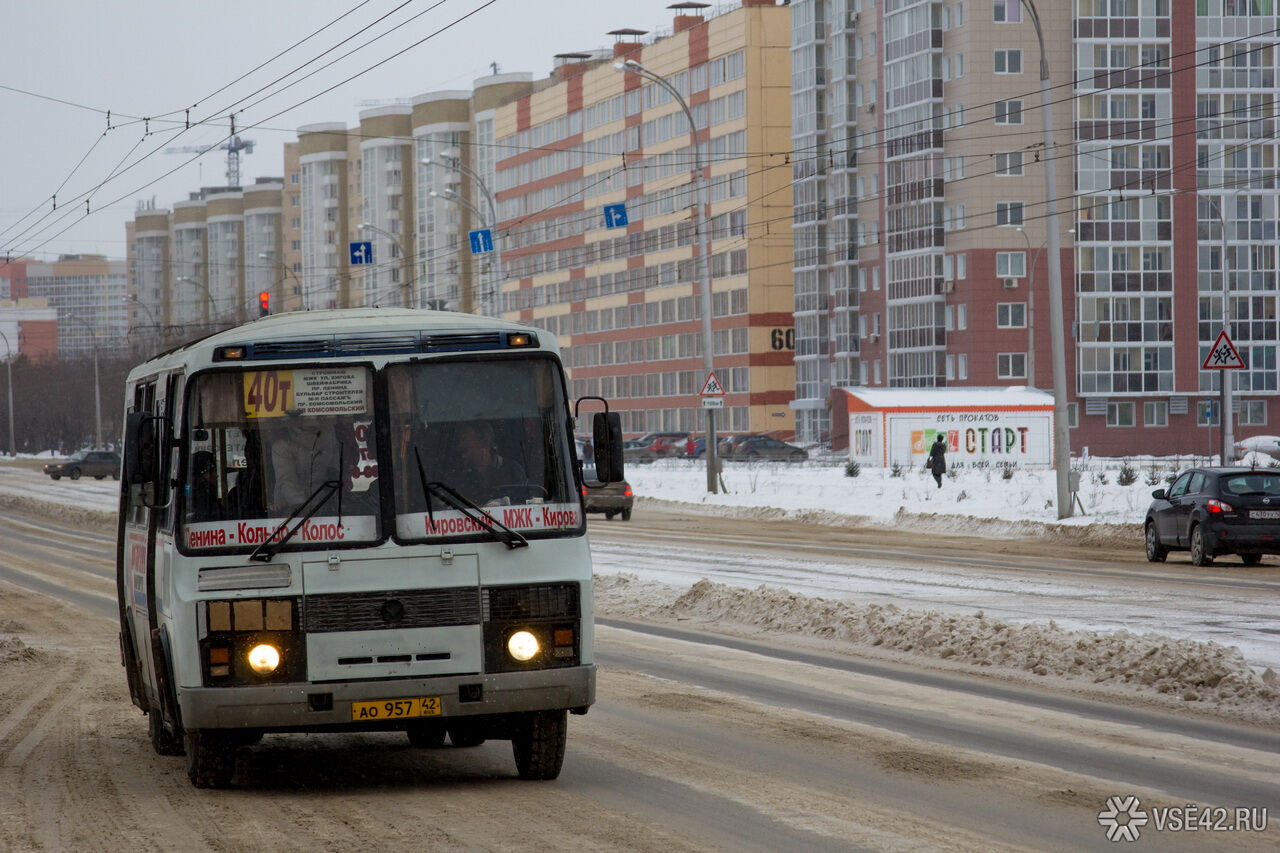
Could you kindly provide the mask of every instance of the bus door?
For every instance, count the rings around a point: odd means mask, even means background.
[[[125,477],[123,506],[119,523],[121,531],[117,567],[117,588],[121,620],[121,648],[133,703],[144,711],[149,711],[154,695],[154,680],[148,676],[153,672],[149,622],[148,567],[153,563],[155,543],[151,517],[157,512],[144,504],[141,486],[129,483]],[[129,412],[156,413],[156,382],[151,380],[138,383],[134,388]],[[125,446],[124,470],[129,471],[134,462],[129,456],[137,450]]]

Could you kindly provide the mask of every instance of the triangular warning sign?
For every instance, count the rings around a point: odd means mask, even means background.
[[[1219,335],[1210,349],[1202,365],[1202,369],[1240,369],[1246,366],[1224,328]]]
[[[700,396],[721,397],[725,395],[725,390],[719,381],[714,372],[710,372],[707,379],[700,392]]]

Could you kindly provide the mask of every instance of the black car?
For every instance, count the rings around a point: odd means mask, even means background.
[[[732,453],[726,455],[729,459],[744,461],[767,460],[778,460],[794,463],[808,460],[808,453],[803,449],[766,435],[751,436],[731,445]],[[722,452],[725,445],[720,445]]]
[[[1239,467],[1191,469],[1179,475],[1168,489],[1158,489],[1152,492],[1153,502],[1148,509],[1144,526],[1146,557],[1153,562],[1163,561],[1170,550],[1189,550],[1192,564],[1199,566],[1209,565],[1217,555],[1236,554],[1248,566],[1257,565],[1264,554],[1280,554],[1280,470]]]
[[[620,515],[623,521],[630,521],[634,503],[634,495],[630,484],[624,480],[619,482],[607,483],[597,482],[597,475],[593,456],[586,454],[584,442],[578,441],[578,453],[581,460],[584,484],[582,488],[584,511],[588,513],[603,513],[608,520]]]
[[[43,466],[43,473],[56,480],[66,475],[75,481],[83,475],[89,475],[100,480],[110,475],[113,479],[120,479],[121,457],[113,451],[79,451],[67,459],[49,463]]]

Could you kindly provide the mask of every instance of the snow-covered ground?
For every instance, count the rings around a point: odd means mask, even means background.
[[[1280,669],[1280,603],[1240,599],[1220,589],[1191,588],[1155,595],[1138,582],[1102,594],[1079,579],[1011,580],[960,566],[904,570],[889,563],[831,563],[803,559],[758,561],[700,550],[594,543],[601,609],[614,615],[642,614],[736,624],[842,640],[856,646],[899,651],[939,662],[1016,670],[1087,684],[1096,683],[1280,716],[1280,680],[1270,668]],[[1204,458],[1091,460],[1081,466],[1080,513],[1059,522],[1054,471],[1039,469],[961,468],[948,473],[941,488],[920,468],[893,471],[863,468],[856,477],[847,476],[842,460],[819,460],[803,464],[763,463],[724,466],[722,494],[708,495],[703,463],[672,459],[628,467],[627,476],[641,502],[668,501],[717,513],[752,516],[764,510],[794,517],[857,518],[892,526],[910,518],[917,529],[931,525],[1005,537],[1058,525],[1082,531],[1099,526],[1133,528],[1131,548],[1141,549],[1137,531],[1155,488],[1164,487],[1173,473]],[[0,462],[0,503],[27,498],[90,510],[113,511],[119,484],[109,480],[51,481],[29,466]],[[1128,485],[1119,484],[1126,465],[1137,478]]]
[[[1005,470],[995,466],[951,468],[944,477],[941,489],[924,468],[904,468],[897,474],[888,469],[862,468],[856,477],[846,476],[843,461],[831,459],[792,465],[779,463],[725,464],[722,476],[726,492],[714,495],[706,493],[705,463],[670,459],[627,467],[626,474],[637,495],[658,497],[720,507],[770,507],[795,512],[826,512],[889,521],[899,513],[952,515],[1011,521],[1058,522],[1056,474],[1052,469],[1011,468],[1006,478]],[[1092,459],[1078,464],[1080,475],[1079,502],[1073,517],[1060,522],[1071,526],[1142,523],[1153,489],[1166,487],[1172,474],[1194,464],[1206,464],[1205,457],[1183,457],[1119,459]],[[1119,485],[1121,470],[1127,464],[1138,479],[1129,485]],[[1271,457],[1257,455],[1259,465],[1271,465]]]

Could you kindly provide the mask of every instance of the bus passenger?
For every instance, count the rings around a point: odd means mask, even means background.
[[[191,466],[188,517],[196,521],[221,520],[224,516],[222,504],[218,494],[218,481],[216,460],[214,454],[207,450],[199,450],[192,455]]]
[[[447,463],[446,473],[442,480],[444,484],[456,490],[477,504],[484,504],[510,496],[511,486],[520,486],[526,482],[526,474],[517,462],[501,455],[496,447],[493,427],[485,422],[462,422],[456,427],[452,446],[453,454]]]

